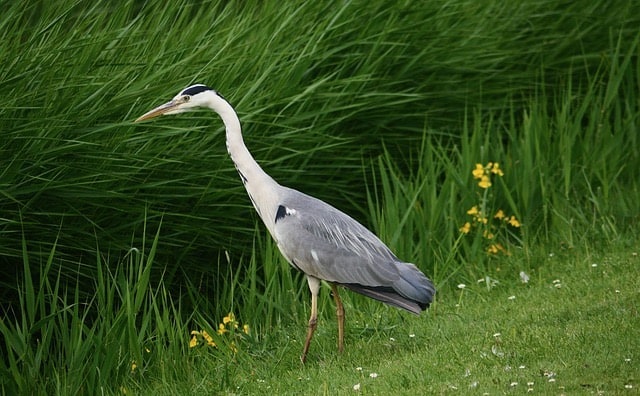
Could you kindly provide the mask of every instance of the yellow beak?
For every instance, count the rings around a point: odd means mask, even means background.
[[[172,100],[149,111],[136,119],[134,122],[138,122],[154,118],[164,114],[174,109],[181,103],[177,101]]]

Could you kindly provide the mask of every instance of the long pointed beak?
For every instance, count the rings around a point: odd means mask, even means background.
[[[157,117],[166,113],[176,108],[180,103],[174,100],[172,100],[155,108],[149,111],[136,119],[134,122],[138,122],[146,120]]]

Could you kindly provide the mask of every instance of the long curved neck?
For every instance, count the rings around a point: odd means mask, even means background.
[[[226,142],[227,150],[239,174],[251,200],[258,213],[271,232],[270,219],[271,211],[275,212],[277,196],[280,187],[259,165],[248,150],[243,140],[241,127],[239,119],[234,109],[225,99],[215,93],[210,102],[210,108],[220,116],[226,128]]]
[[[237,169],[244,184],[249,180],[264,178],[270,178],[261,168],[248,150],[243,140],[240,122],[238,117],[232,106],[217,94],[213,109],[221,117],[226,129],[226,142],[227,150]]]

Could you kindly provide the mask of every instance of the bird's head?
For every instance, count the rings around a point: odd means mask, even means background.
[[[218,95],[215,91],[208,87],[202,84],[195,84],[184,89],[175,96],[172,100],[153,109],[144,114],[134,121],[138,122],[156,117],[162,115],[168,115],[182,113],[200,107],[207,107],[207,105],[211,99],[211,95]]]

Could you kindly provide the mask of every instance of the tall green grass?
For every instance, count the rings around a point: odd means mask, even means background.
[[[162,367],[167,358],[182,362],[190,330],[214,329],[221,317],[231,311],[254,328],[257,341],[285,322],[306,320],[306,296],[301,276],[288,269],[254,213],[225,150],[222,124],[206,111],[134,126],[131,121],[193,81],[213,85],[235,105],[244,126],[247,145],[266,170],[282,183],[314,195],[346,211],[375,230],[403,260],[415,262],[441,287],[495,275],[501,261],[487,255],[482,234],[462,235],[467,210],[483,197],[471,173],[477,163],[499,162],[505,174],[489,189],[492,208],[515,214],[524,226],[507,234],[510,250],[534,251],[539,244],[598,245],[636,233],[638,218],[639,35],[640,5],[629,1],[577,1],[478,2],[461,0],[399,3],[382,1],[300,2],[254,4],[215,2],[78,3],[36,1],[7,3],[0,26],[0,120],[0,244],[3,357],[3,390],[28,393],[81,392],[121,383],[135,361],[139,370]],[[380,307],[356,296],[345,296],[345,303],[374,314]],[[333,311],[323,298],[322,312]]]
[[[248,6],[220,3],[127,3],[116,6],[100,1],[87,8],[82,4],[37,2],[9,5],[2,26],[2,52],[6,65],[0,73],[2,120],[2,235],[0,248],[10,264],[20,257],[20,228],[25,227],[29,244],[51,244],[51,230],[62,226],[58,249],[72,264],[79,255],[92,255],[96,235],[103,246],[121,250],[129,246],[128,236],[145,221],[155,223],[164,218],[165,241],[171,248],[158,253],[172,263],[165,279],[170,282],[187,262],[192,271],[207,273],[222,247],[235,257],[249,248],[255,218],[247,218],[247,200],[225,153],[221,125],[210,114],[193,115],[169,122],[133,126],[129,121],[193,81],[205,82],[219,89],[236,106],[245,126],[247,143],[263,166],[277,179],[345,208],[365,200],[362,163],[382,153],[382,140],[396,160],[413,155],[427,126],[429,133],[451,137],[449,144],[459,144],[464,124],[477,108],[482,117],[495,112],[496,134],[504,137],[510,117],[523,118],[529,100],[544,91],[549,111],[555,111],[557,91],[567,89],[567,96],[578,101],[589,85],[595,87],[598,69],[621,66],[620,80],[632,90],[635,83],[637,21],[634,2],[559,3],[555,2],[494,3],[482,5],[467,1],[396,5],[381,2],[358,2]],[[367,211],[361,203],[354,215],[367,222]],[[616,89],[607,93],[609,102],[615,97]]]
[[[81,293],[83,280],[78,278],[75,283],[62,279],[62,270],[55,270],[53,264],[58,258],[56,242],[44,260],[28,251],[27,244],[23,239],[23,272],[17,283],[17,299],[10,310],[5,311],[0,326],[2,341],[3,359],[0,368],[0,388],[4,394],[73,394],[110,393],[115,390],[113,386],[134,373],[144,372],[147,366],[159,356],[180,356],[185,350],[184,336],[188,333],[179,302],[173,301],[162,284],[155,285],[150,282],[159,240],[157,232],[149,247],[144,245],[128,251],[116,270],[109,269],[109,257],[96,256],[96,276],[90,287],[96,292],[90,296]]]

